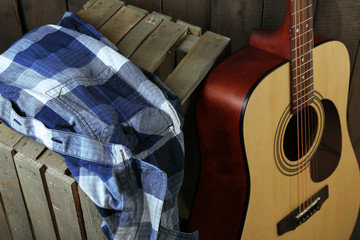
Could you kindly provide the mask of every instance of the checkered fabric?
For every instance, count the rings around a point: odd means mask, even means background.
[[[180,233],[176,198],[182,183],[184,147],[183,142],[181,108],[178,98],[165,87],[153,74],[140,69],[120,54],[114,46],[90,25],[71,13],[66,13],[58,25],[47,25],[34,30],[27,34],[0,56],[0,117],[3,122],[21,134],[28,136],[45,145],[50,149],[64,156],[66,164],[80,186],[96,205],[103,219],[102,229],[106,237],[112,239],[198,239],[197,233],[192,234]]]

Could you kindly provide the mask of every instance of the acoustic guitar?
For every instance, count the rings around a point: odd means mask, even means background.
[[[254,30],[251,35],[249,46],[232,55],[213,70],[206,80],[198,101],[197,112],[197,124],[200,141],[202,163],[198,189],[189,225],[189,231],[199,230],[200,240],[223,239],[228,240],[235,239],[256,240],[277,239],[302,240],[307,239],[340,240],[349,239],[353,230],[359,210],[360,196],[360,180],[359,167],[349,138],[347,122],[347,106],[350,69],[349,58],[346,47],[341,42],[328,40],[313,36],[312,0],[287,0],[287,12],[285,21],[279,29],[272,31]]]

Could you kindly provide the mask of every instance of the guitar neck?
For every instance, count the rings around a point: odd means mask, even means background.
[[[289,7],[290,31],[290,47],[291,87],[291,99],[292,113],[296,113],[300,111],[311,104],[313,97],[313,49],[314,45],[313,22],[313,9],[312,0],[288,0]]]

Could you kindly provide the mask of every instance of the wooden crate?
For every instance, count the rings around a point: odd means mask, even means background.
[[[8,128],[4,124],[0,124],[0,239],[104,239],[100,226],[102,220],[93,203],[78,186],[66,167],[63,157],[49,150],[45,146],[19,134]],[[157,74],[163,82],[180,97],[184,110],[187,125],[188,133],[184,132],[188,139],[193,139],[195,124],[193,116],[194,108],[192,97],[196,88],[219,58],[228,52],[230,39],[211,32],[202,33],[200,28],[186,23],[179,20],[175,22],[168,17],[155,12],[151,13],[116,0],[90,0],[78,14],[81,18],[94,26],[114,43],[125,56],[138,65]],[[189,215],[188,202],[180,198],[181,205],[180,209],[183,219]],[[197,154],[188,154],[187,158],[193,158]]]

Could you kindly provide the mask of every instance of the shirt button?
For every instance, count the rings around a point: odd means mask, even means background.
[[[125,126],[123,130],[124,130],[124,133],[128,135],[132,135],[134,133],[134,129],[130,126]]]

